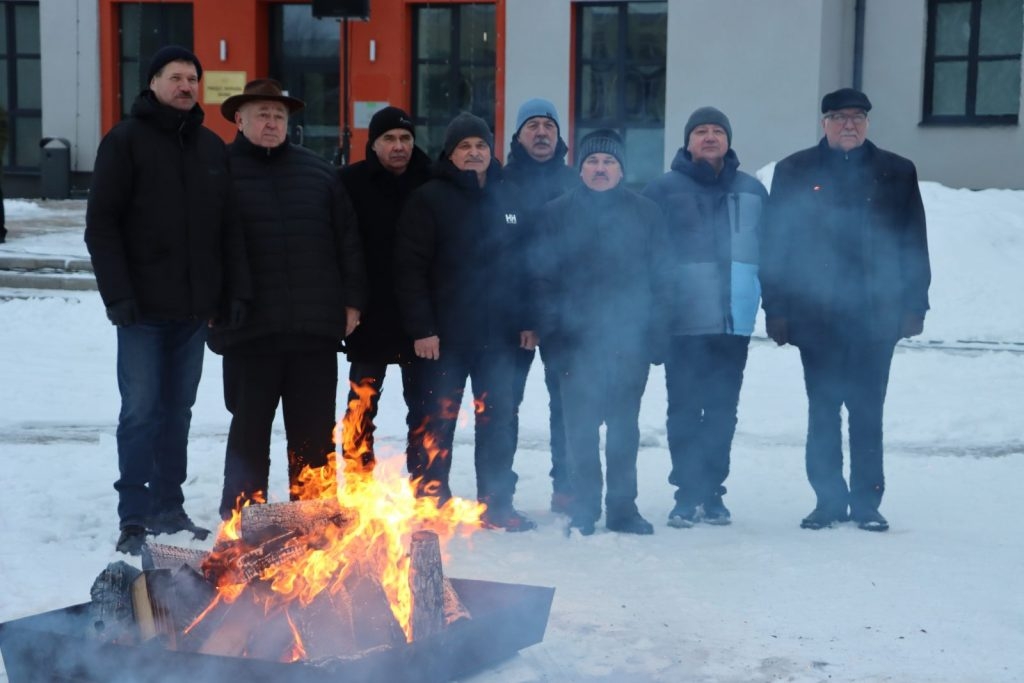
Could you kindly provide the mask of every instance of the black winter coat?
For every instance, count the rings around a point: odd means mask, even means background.
[[[925,217],[915,166],[907,159],[880,149],[869,141],[847,153],[831,149],[824,138],[818,145],[791,155],[777,164],[766,212],[761,258],[762,301],[767,317],[786,319],[792,344],[810,343],[824,334],[864,335],[875,341],[897,341],[903,315],[924,316],[929,307],[928,293],[930,274]]]
[[[435,164],[435,177],[412,194],[403,210],[395,259],[397,274],[397,292],[406,330],[414,340],[439,335],[443,351],[445,345],[476,347],[488,345],[518,345],[519,331],[533,329],[525,295],[527,286],[521,235],[527,230],[520,210],[507,187],[503,184],[500,164],[492,159],[485,187],[479,188],[475,172],[458,170],[447,158]]]
[[[564,164],[568,148],[560,138],[557,143],[555,155],[547,162],[539,162],[533,159],[518,140],[518,134],[513,136],[507,163],[503,169],[504,179],[516,193],[519,204],[527,214],[528,219],[534,225],[535,215],[545,204],[580,185],[579,175],[577,170]]]
[[[229,147],[232,181],[236,192],[253,282],[253,298],[244,324],[237,329],[215,327],[210,336],[210,348],[220,353],[242,343],[284,335],[298,335],[338,341],[344,339],[347,306],[362,310],[367,300],[365,269],[354,211],[335,168],[307,149],[289,143],[270,149],[253,144],[240,133]]]
[[[101,297],[107,306],[134,297],[144,317],[161,320],[179,320],[215,317],[224,299],[250,297],[242,238],[232,212],[227,153],[221,138],[201,125],[205,114],[197,104],[186,113],[160,103],[149,89],[136,98],[130,117],[117,124],[102,140],[98,149],[87,207],[85,241],[90,253]]]
[[[397,225],[403,206],[411,193],[431,178],[430,158],[418,147],[414,147],[409,165],[403,174],[396,176],[381,165],[371,143],[367,143],[366,159],[342,169],[339,174],[356,211],[369,283],[369,304],[362,313],[360,326],[344,342],[350,361],[395,363],[402,357],[412,358],[412,341],[403,328],[395,287],[396,275],[394,264],[394,254],[397,237]]]
[[[596,193],[583,185],[544,206],[538,230],[540,237],[538,260],[533,269],[533,288],[538,308],[538,331],[541,345],[549,350],[556,363],[563,363],[573,353],[607,360],[616,358],[633,365],[662,361],[668,342],[668,318],[672,309],[670,245],[662,211],[656,203],[622,186]]]

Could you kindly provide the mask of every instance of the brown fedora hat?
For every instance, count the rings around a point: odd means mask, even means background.
[[[242,93],[227,98],[221,105],[221,113],[228,121],[235,123],[235,114],[242,105],[255,101],[273,101],[283,103],[288,109],[291,114],[304,108],[305,104],[302,100],[284,94],[281,84],[273,79],[255,79],[246,84]]]

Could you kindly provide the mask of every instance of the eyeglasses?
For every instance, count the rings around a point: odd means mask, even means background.
[[[840,113],[827,114],[825,118],[834,122],[841,126],[845,126],[847,122],[851,122],[856,126],[862,126],[867,120],[867,115],[863,113],[849,115]]]

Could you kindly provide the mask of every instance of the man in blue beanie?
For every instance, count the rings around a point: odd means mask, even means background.
[[[578,174],[564,162],[568,149],[560,134],[560,121],[554,104],[547,99],[535,98],[525,101],[519,108],[505,171],[505,182],[513,188],[525,213],[527,225],[535,225],[536,215],[543,205],[579,185]],[[572,495],[567,473],[564,427],[558,377],[545,360],[547,350],[541,345],[540,352],[544,368],[544,379],[549,394],[551,466],[550,474],[553,486],[551,508],[553,512],[568,513]],[[514,385],[516,404],[515,430],[518,439],[518,410],[524,396],[527,377],[535,355],[534,350],[521,350],[518,355]],[[530,234],[524,234],[522,240],[527,249],[534,240]]]

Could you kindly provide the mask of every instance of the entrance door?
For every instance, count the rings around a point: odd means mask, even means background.
[[[280,81],[288,94],[305,101],[305,109],[289,118],[291,142],[305,146],[330,161],[339,146],[340,85],[339,20],[313,18],[310,4],[276,4],[270,6],[270,76]]]

